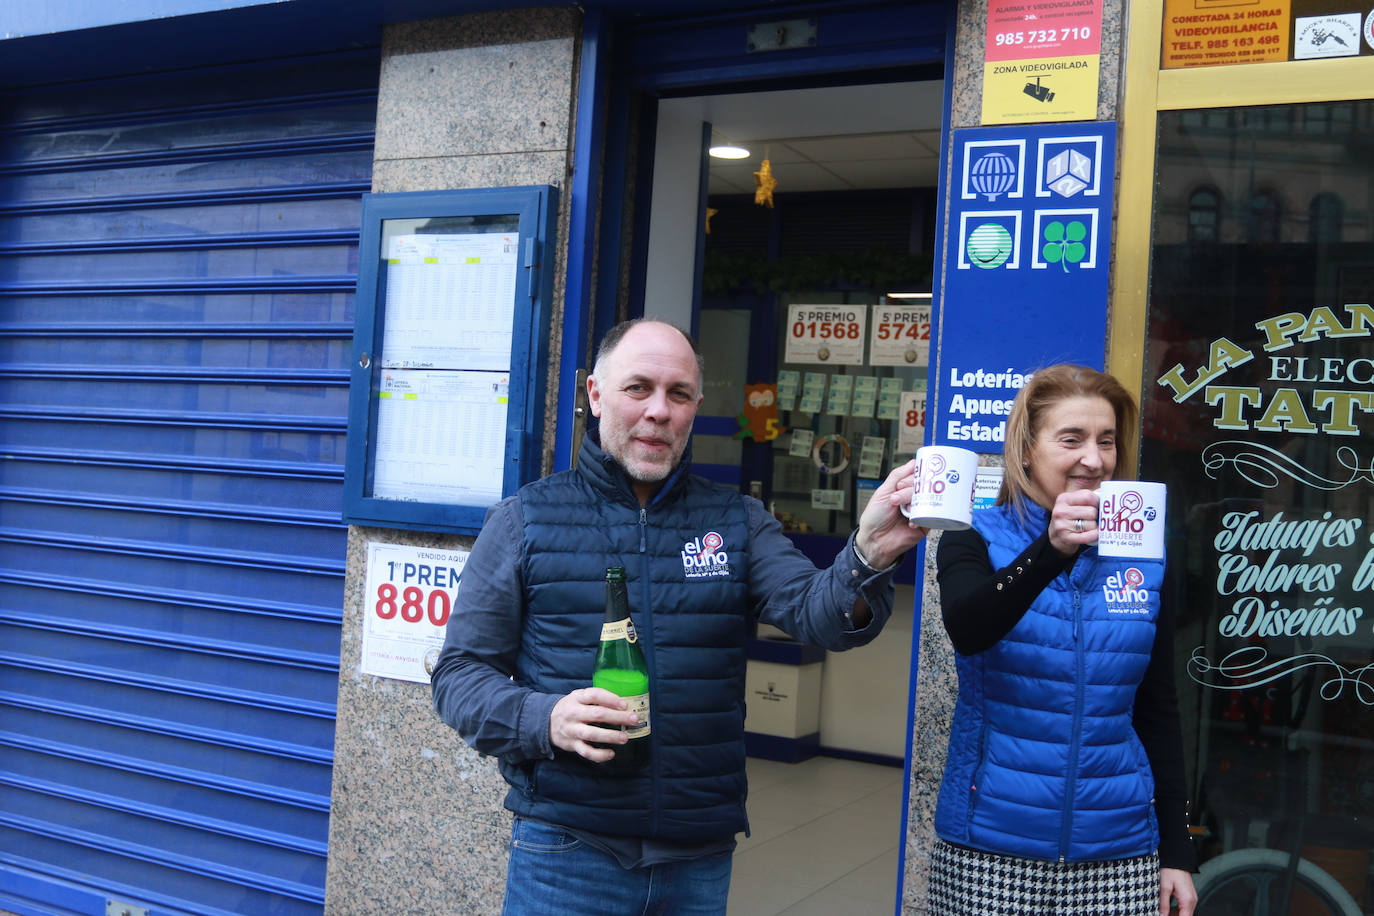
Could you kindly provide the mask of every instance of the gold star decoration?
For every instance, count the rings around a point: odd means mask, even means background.
[[[705,234],[709,235],[711,231],[710,222],[712,217],[718,212],[717,208],[706,207],[705,224]]]
[[[756,205],[765,205],[770,208],[774,207],[773,192],[778,182],[772,176],[770,160],[765,158],[762,162],[760,170],[753,173],[756,183],[755,201]]]

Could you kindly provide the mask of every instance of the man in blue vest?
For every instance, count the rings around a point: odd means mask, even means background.
[[[898,510],[912,495],[912,463],[894,469],[865,508],[858,526],[829,568],[820,571],[794,547],[759,501],[690,474],[687,446],[702,392],[701,358],[693,340],[672,325],[642,319],[617,325],[603,340],[587,385],[591,411],[600,421],[582,443],[576,468],[532,483],[492,508],[471,551],[432,683],[436,711],[476,750],[496,757],[510,788],[504,804],[515,814],[504,914],[661,914],[724,915],[735,835],[748,827],[745,811],[744,686],[747,644],[755,619],[779,627],[801,641],[837,651],[871,642],[892,613],[891,570],[925,534]],[[604,612],[606,568],[625,567],[632,613],[650,673],[650,762],[632,774],[611,774],[601,767],[637,720],[621,697],[589,686]],[[710,564],[699,563],[703,549],[713,553]]]

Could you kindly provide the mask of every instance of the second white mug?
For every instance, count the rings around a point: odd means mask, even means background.
[[[1165,516],[1167,489],[1164,483],[1144,481],[1108,481],[1101,484],[1097,492],[1099,499],[1099,538],[1097,546],[1099,554],[1105,556],[1141,559],[1160,559],[1164,558]]]
[[[971,526],[973,496],[978,464],[977,454],[969,450],[952,446],[924,446],[916,451],[915,485],[911,504],[902,506],[903,513],[922,527],[937,529],[961,530]]]

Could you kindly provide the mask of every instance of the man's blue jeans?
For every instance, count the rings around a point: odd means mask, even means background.
[[[584,843],[562,829],[516,817],[514,825],[503,916],[725,916],[732,862],[730,852],[695,860],[669,863],[625,870],[613,856]]]

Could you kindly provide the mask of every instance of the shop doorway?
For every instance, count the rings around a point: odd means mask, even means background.
[[[798,546],[821,567],[833,561],[878,482],[919,445],[924,430],[904,428],[905,409],[923,400],[930,350],[917,331],[900,365],[876,364],[871,340],[881,305],[929,311],[944,103],[942,80],[911,81],[661,98],[657,106],[643,271],[643,311],[696,331],[709,372],[693,439],[694,471],[762,499]],[[913,635],[918,627],[919,575],[912,555],[899,574],[895,615],[876,642],[856,651],[797,657],[796,671],[780,668],[776,653],[751,653],[749,719],[752,835],[738,847],[730,912],[783,912],[794,906],[890,914],[899,891]],[[861,329],[844,322],[845,338],[828,352],[799,353],[790,332],[799,307],[837,308],[860,316]],[[743,151],[735,160],[706,155],[707,148],[726,144]],[[777,643],[786,635],[763,627],[758,642]],[[760,693],[791,693],[783,703],[761,701]]]

